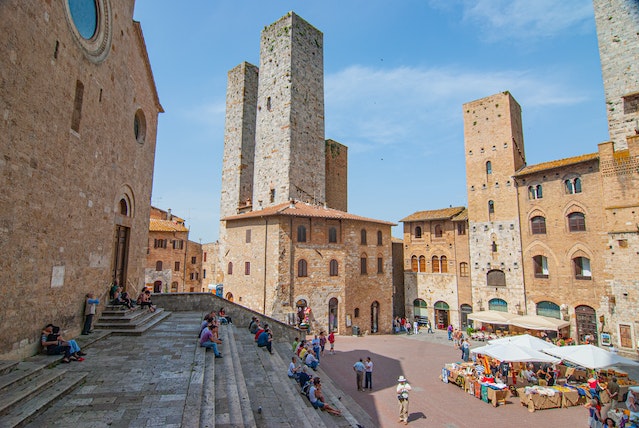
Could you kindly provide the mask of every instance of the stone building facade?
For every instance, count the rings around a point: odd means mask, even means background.
[[[224,155],[223,159],[219,256],[223,272],[224,295],[229,299],[287,322],[296,323],[297,308],[311,308],[315,320],[313,325],[325,330],[332,329],[343,333],[355,324],[366,332],[389,331],[393,308],[391,223],[347,214],[347,147],[324,137],[323,34],[291,11],[261,33],[260,68],[243,62],[228,73]]]
[[[188,239],[189,231],[183,219],[172,214],[171,210],[165,211],[151,206],[150,222],[148,240],[147,260],[145,272],[145,284],[156,293],[169,292],[200,292],[204,291],[202,283],[202,245]]]
[[[216,293],[216,286],[222,284],[224,276],[220,266],[219,255],[219,242],[215,242],[202,244],[202,270],[201,274],[202,282],[202,288],[204,292],[209,292]]]
[[[228,251],[222,259],[225,264],[224,297],[283,321],[296,322],[299,309],[311,308],[311,324],[316,333],[320,330],[351,334],[351,326],[358,326],[363,333],[390,332],[392,314],[392,268],[391,223],[361,217],[341,211],[300,202],[291,202],[225,218],[228,246]]]
[[[471,310],[472,306],[469,271],[469,241],[467,235],[468,225],[467,210],[463,207],[451,207],[445,209],[416,212],[401,220],[404,225],[404,260],[402,268],[404,272],[404,296],[406,308],[406,316],[410,319],[416,316],[429,318],[434,328],[445,329],[450,323],[466,325],[467,321],[465,317]]]
[[[1,331],[0,344],[4,359],[25,356],[38,351],[40,327],[50,322],[60,325],[70,337],[80,332],[84,298],[88,291],[103,299],[111,281],[118,280],[126,289],[143,285],[158,113],[162,112],[155,86],[140,25],[133,20],[134,1],[98,0],[81,5],[66,1],[42,2],[11,0],[0,2],[0,51],[0,104],[1,120],[0,144],[3,154],[0,161],[0,242],[6,250],[0,262],[0,297],[3,302],[0,323],[13,328]]]

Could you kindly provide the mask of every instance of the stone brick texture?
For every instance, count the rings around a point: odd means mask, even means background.
[[[49,322],[60,325],[69,337],[81,332],[85,293],[92,292],[102,299],[114,276],[115,225],[130,227],[125,287],[143,285],[149,220],[149,211],[158,113],[162,111],[157,95],[139,23],[133,21],[134,1],[98,1],[97,5],[111,7],[97,33],[106,35],[103,54],[99,58],[88,55],[74,31],[71,17],[67,16],[66,1],[0,1],[0,50],[0,117],[2,122],[0,168],[0,243],[7,251],[0,262],[0,298],[3,302],[0,321],[4,327],[0,339],[4,359],[29,355],[39,350],[40,328]],[[142,114],[139,139],[134,133],[135,113]],[[83,85],[81,101],[76,96],[77,81]]]

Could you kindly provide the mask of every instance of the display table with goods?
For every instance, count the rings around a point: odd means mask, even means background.
[[[446,364],[442,371],[440,378],[444,383],[451,383],[456,385],[469,394],[474,396],[485,402],[490,403],[496,408],[499,404],[506,404],[506,400],[510,397],[510,391],[508,386],[502,383],[495,383],[495,378],[483,376],[485,369],[483,365],[473,365],[473,363],[453,363]]]
[[[536,385],[516,389],[522,405],[528,407],[530,412],[537,410],[555,408],[569,407],[578,405],[585,404],[586,400],[585,394],[581,395],[578,390],[567,386],[540,386]]]

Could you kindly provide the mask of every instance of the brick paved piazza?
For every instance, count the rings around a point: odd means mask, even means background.
[[[441,369],[446,362],[460,361],[460,352],[455,350],[442,332],[430,335],[423,333],[416,336],[395,335],[362,337],[342,336],[336,338],[336,355],[325,355],[321,361],[321,365],[335,383],[358,402],[370,415],[379,427],[398,427],[398,407],[395,390],[397,376],[404,374],[413,388],[410,398],[409,426],[459,428],[467,427],[486,428],[513,426],[518,428],[535,427],[587,427],[587,411],[581,406],[559,409],[539,410],[531,413],[521,405],[518,397],[510,397],[508,404],[495,407],[465,393],[455,385],[442,383],[439,379]],[[357,392],[352,366],[356,360],[370,355],[374,363],[373,391]]]

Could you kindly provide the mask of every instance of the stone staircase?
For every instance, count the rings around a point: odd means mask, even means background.
[[[155,312],[151,312],[147,309],[136,308],[132,309],[119,305],[107,305],[103,311],[98,321],[94,323],[94,329],[99,330],[109,330],[112,334],[119,335],[124,335],[139,336],[171,315],[172,313],[161,308],[157,308]]]

